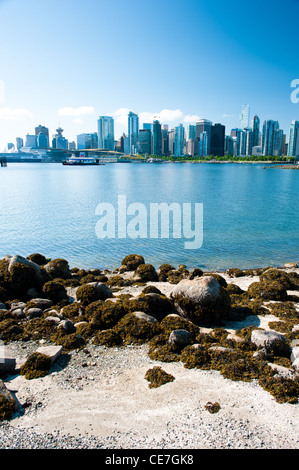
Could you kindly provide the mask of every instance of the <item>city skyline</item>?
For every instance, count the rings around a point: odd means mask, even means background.
[[[25,139],[16,136],[16,144],[8,143],[6,151],[12,152],[27,151],[34,149],[51,149],[70,150],[99,149],[111,151],[116,151],[126,154],[169,155],[178,156],[189,155],[202,157],[231,155],[236,156],[242,156],[263,155],[299,157],[299,121],[292,121],[288,134],[281,128],[279,121],[269,120],[264,120],[261,128],[261,120],[256,114],[250,120],[250,105],[241,105],[239,120],[239,127],[227,131],[225,125],[204,119],[199,120],[193,125],[185,126],[181,123],[170,130],[168,124],[161,123],[155,118],[152,123],[144,123],[140,125],[138,114],[130,111],[127,116],[127,130],[117,139],[114,133],[114,118],[110,116],[99,116],[97,123],[97,132],[77,134],[75,141],[70,141],[61,134],[65,131],[59,126],[50,141],[48,127],[41,125],[35,127],[35,134],[27,134]]]
[[[299,3],[293,0],[287,0],[277,9],[274,4],[253,0],[248,8],[242,9],[236,0],[207,2],[199,0],[191,0],[186,4],[179,0],[161,2],[153,0],[150,5],[144,2],[114,0],[87,0],[83,2],[48,0],[41,2],[34,0],[0,0],[1,28],[0,32],[1,54],[0,97],[0,150],[17,136],[24,137],[37,123],[44,122],[53,130],[62,126],[70,140],[74,140],[79,133],[97,132],[96,120],[99,115],[114,117],[115,135],[121,135],[126,128],[127,112],[132,111],[138,115],[141,123],[157,120],[174,128],[179,125],[195,124],[198,119],[206,119],[225,125],[228,130],[238,126],[241,104],[250,103],[252,111],[267,120],[278,120],[282,129],[288,133],[292,121],[299,119],[299,103],[291,102],[292,82],[299,78],[296,45],[298,41],[297,19],[299,14]],[[279,26],[284,17],[288,27]]]

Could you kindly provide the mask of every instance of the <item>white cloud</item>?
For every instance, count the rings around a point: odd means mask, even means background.
[[[224,118],[232,118],[235,116],[232,114],[226,114],[226,113],[221,116]]]
[[[121,108],[117,110],[112,114],[116,123],[122,124],[126,124],[128,121],[128,115],[130,111],[130,109],[128,108]]]
[[[86,115],[94,114],[96,112],[95,111],[94,107],[90,106],[83,106],[75,108],[73,107],[64,107],[59,110],[59,115],[61,116],[78,117]]]
[[[184,122],[187,123],[195,123],[199,121],[201,119],[200,116],[196,115],[185,115],[184,118]]]
[[[33,115],[29,110],[25,109],[12,109],[8,107],[4,107],[6,108],[0,108],[0,119],[11,120],[25,120],[30,119],[34,116]]]
[[[82,118],[76,118],[72,121],[76,124],[82,124],[84,122]]]

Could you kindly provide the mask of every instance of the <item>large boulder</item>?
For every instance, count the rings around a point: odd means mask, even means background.
[[[179,282],[173,289],[170,294],[171,299],[173,299],[176,310],[182,317],[186,318],[195,323],[208,323],[229,317],[230,311],[230,299],[228,294],[225,290],[213,276],[203,276],[203,277],[192,279],[194,280],[185,279]]]
[[[52,279],[58,278],[67,279],[71,277],[71,272],[69,266],[68,261],[63,259],[58,258],[48,262],[44,267],[45,271],[49,274]]]

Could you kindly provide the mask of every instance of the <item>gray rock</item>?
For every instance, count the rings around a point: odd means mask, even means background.
[[[284,264],[284,267],[289,269],[298,268],[298,267],[297,263],[293,262],[291,262]]]
[[[60,318],[55,316],[50,315],[46,317],[45,320],[46,321],[52,322],[57,324],[58,325],[61,321],[61,319]]]
[[[174,330],[170,333],[168,341],[169,343],[177,348],[183,348],[187,346],[191,343],[191,335],[189,331],[182,329],[176,329],[178,330]]]
[[[51,358],[51,364],[53,364],[60,356],[62,352],[63,348],[62,346],[54,346],[50,345],[52,346],[44,346],[40,347],[35,351],[41,354],[43,354]]]
[[[288,348],[284,335],[280,333],[274,331],[259,329],[254,329],[251,334],[251,342],[257,346],[257,347],[264,348],[268,351],[270,349],[278,353],[285,353]]]
[[[15,372],[16,363],[16,359],[15,358],[8,355],[8,353],[4,347],[0,347],[0,372],[3,373],[11,373]]]
[[[26,312],[27,315],[30,319],[35,318],[41,317],[43,313],[43,310],[40,308],[29,308]]]
[[[295,346],[297,347],[293,347],[291,351],[291,355],[290,358],[293,364],[298,358],[299,360],[299,346]]]
[[[35,272],[38,278],[42,279],[42,274],[40,266],[33,262],[19,255],[15,255],[11,257],[9,261],[8,271],[10,272],[13,265],[14,265],[18,263],[24,265],[29,266],[34,269]]]
[[[26,307],[26,303],[22,302],[12,302],[10,305],[10,310],[13,311],[19,309],[24,309]]]
[[[11,313],[14,318],[22,319],[20,318],[25,318],[26,316],[24,310],[25,309],[19,308],[12,310]]]
[[[71,320],[60,320],[59,325],[58,323],[58,328],[61,328],[65,330],[67,334],[68,333],[73,333],[77,330],[76,329],[74,325]]]
[[[192,280],[185,279],[179,282],[172,290],[170,295],[174,298],[178,296],[181,296],[197,304],[204,305],[209,305],[210,303],[214,303],[221,298],[221,292],[220,285],[214,277],[210,276],[205,276],[201,278],[196,278]]]
[[[53,303],[50,299],[38,298],[34,298],[29,302],[33,302],[35,304],[35,308],[39,308],[43,310],[45,310],[53,305]]]

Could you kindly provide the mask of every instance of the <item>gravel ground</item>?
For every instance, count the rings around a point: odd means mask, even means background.
[[[6,383],[7,388],[14,392],[24,409],[15,416],[13,420],[0,423],[0,448],[6,449],[173,449],[298,449],[298,405],[278,404],[271,395],[262,389],[256,382],[233,382],[224,378],[216,371],[186,370],[181,363],[161,363],[148,358],[146,345],[109,348],[89,344],[86,349],[71,354],[67,365],[66,356],[59,359],[47,377],[28,381],[22,376],[11,376]],[[154,365],[159,365],[176,379],[156,389],[150,389],[143,375]],[[205,408],[206,403],[218,401],[220,405],[220,412],[211,415]],[[23,346],[21,353],[26,355],[37,348],[38,344],[30,343]],[[19,343],[11,343],[10,350],[17,352]]]

